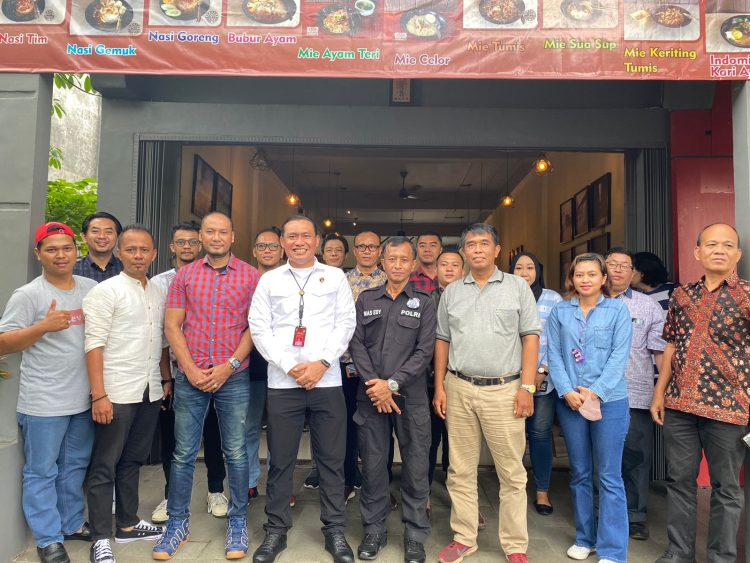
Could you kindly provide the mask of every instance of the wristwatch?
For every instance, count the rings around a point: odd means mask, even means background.
[[[533,395],[536,391],[536,386],[533,384],[521,384],[521,386],[520,387],[528,392]]]
[[[231,366],[233,372],[237,370],[241,365],[241,362],[237,359],[233,357],[230,357],[228,361],[228,362]]]
[[[388,379],[387,382],[388,389],[393,393],[397,393],[398,392],[400,387],[398,381],[397,381],[393,379]]]
[[[546,376],[549,375],[549,371],[542,367],[539,367],[537,371],[537,373],[542,374]]]
[[[318,361],[327,369],[331,367],[331,363],[324,359],[322,359]]]

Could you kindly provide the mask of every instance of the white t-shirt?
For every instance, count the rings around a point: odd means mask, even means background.
[[[97,284],[94,280],[74,275],[75,287],[70,291],[60,290],[40,276],[29,283],[15,290],[8,301],[0,323],[0,333],[26,328],[46,318],[52,299],[56,299],[56,309],[71,311],[71,326],[65,330],[47,333],[23,352],[20,368],[20,387],[17,408],[18,413],[35,416],[65,416],[87,411],[90,407],[90,390],[85,362],[84,343],[84,317],[82,309],[83,297]]]

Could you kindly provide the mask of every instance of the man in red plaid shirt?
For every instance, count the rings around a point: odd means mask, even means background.
[[[251,300],[259,279],[258,270],[234,256],[231,252],[234,236],[231,218],[221,213],[213,212],[203,218],[199,235],[206,256],[178,269],[169,290],[165,320],[165,332],[179,365],[174,381],[175,447],[169,483],[168,507],[169,519],[162,539],[153,549],[153,559],[170,560],[189,535],[189,510],[195,462],[200,444],[204,419],[212,396],[219,423],[223,451],[226,458],[229,489],[231,495],[225,549],[226,559],[239,559],[246,555],[248,548],[246,520],[247,508],[248,459],[245,443],[247,408],[250,393],[248,359],[252,344],[248,326],[248,314]]]

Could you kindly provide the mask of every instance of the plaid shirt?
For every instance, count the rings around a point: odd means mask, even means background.
[[[387,281],[387,276],[383,271],[376,267],[370,274],[364,274],[356,267],[348,272],[346,276],[352,290],[353,299],[356,305],[358,298],[362,291],[378,287],[384,285]],[[352,363],[351,353],[347,350],[340,359],[340,362],[346,364]]]
[[[103,271],[97,264],[92,261],[90,255],[85,256],[76,262],[73,270],[73,274],[85,277],[93,280],[99,283],[120,274],[123,269],[123,264],[113,253]]]
[[[248,314],[252,297],[259,279],[257,269],[231,255],[227,266],[223,271],[214,269],[205,257],[178,269],[169,290],[166,308],[185,309],[185,318],[182,328],[192,357],[198,367],[204,368],[225,363],[235,351],[244,331],[248,329]],[[245,358],[240,369],[246,368],[250,360]]]
[[[439,283],[437,277],[433,279],[428,276],[420,264],[412,273],[409,281],[413,284],[415,288],[419,289],[427,293],[431,293],[435,291],[439,288]]]
[[[672,378],[666,390],[665,407],[734,425],[747,425],[750,402],[748,387],[750,383],[750,356],[747,345],[750,340],[750,282],[740,279],[734,272],[712,292],[706,288],[704,279],[679,287],[673,292],[664,329],[664,340],[676,347],[672,361]]]

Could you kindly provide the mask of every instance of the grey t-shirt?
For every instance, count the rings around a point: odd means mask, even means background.
[[[20,369],[20,387],[17,408],[18,413],[36,416],[65,416],[87,411],[90,407],[90,390],[85,362],[84,343],[84,318],[82,308],[82,300],[89,290],[98,284],[93,280],[74,275],[75,287],[70,291],[59,290],[40,276],[29,283],[15,290],[8,302],[0,322],[0,333],[26,328],[45,318],[53,299],[56,299],[56,309],[70,311],[72,315],[70,328],[61,331],[47,333],[31,346],[23,351]]]

